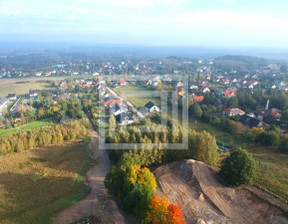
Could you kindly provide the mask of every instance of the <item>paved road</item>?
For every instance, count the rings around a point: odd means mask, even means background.
[[[64,211],[54,220],[54,224],[69,224],[81,219],[92,215],[97,217],[101,222],[99,223],[108,224],[112,223],[119,224],[131,224],[138,223],[131,218],[125,215],[118,207],[113,197],[107,193],[107,191],[104,185],[104,180],[106,175],[109,171],[111,167],[111,163],[108,157],[107,151],[105,150],[103,146],[99,145],[99,137],[90,124],[91,140],[90,147],[94,152],[94,156],[96,160],[96,165],[87,172],[86,178],[89,186],[92,190],[90,194],[83,200],[76,203]]]

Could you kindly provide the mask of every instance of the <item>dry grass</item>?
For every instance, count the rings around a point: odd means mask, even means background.
[[[5,84],[7,83],[2,83],[0,79],[0,97],[4,97],[8,95],[10,93],[16,93],[16,95],[22,95],[27,94],[29,93],[29,89],[36,89],[40,90],[45,89],[50,89],[52,88],[50,84],[51,83],[42,83],[38,82],[20,83],[11,83]]]
[[[0,157],[1,164],[0,169],[0,224],[17,223],[21,224],[42,223],[52,223],[52,217],[56,216],[59,212],[73,203],[85,197],[88,191],[87,187],[83,183],[83,179],[79,173],[83,172],[83,167],[87,166],[87,157],[88,143],[74,143],[76,142],[58,146],[52,146],[39,149],[1,156]]]

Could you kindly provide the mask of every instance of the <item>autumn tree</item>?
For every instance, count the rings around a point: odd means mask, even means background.
[[[162,197],[162,200],[156,193],[149,206],[149,210],[147,213],[147,222],[149,222],[153,224],[184,224],[187,222],[183,221],[183,214],[182,214],[180,206],[174,204],[170,204],[168,200],[167,200],[165,196]]]

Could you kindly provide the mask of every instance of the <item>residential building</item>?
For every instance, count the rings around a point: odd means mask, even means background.
[[[230,116],[242,115],[246,114],[244,113],[246,112],[238,108],[226,108],[223,112],[223,114]]]
[[[158,112],[160,111],[160,108],[153,103],[154,102],[149,101],[145,106],[145,108],[149,113]]]

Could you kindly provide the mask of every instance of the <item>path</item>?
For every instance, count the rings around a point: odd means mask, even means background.
[[[99,137],[92,127],[90,122],[91,141],[90,145],[91,149],[93,149],[96,160],[96,165],[87,172],[86,179],[89,186],[92,190],[90,194],[83,200],[76,203],[62,212],[60,214],[54,221],[54,224],[68,224],[89,216],[96,216],[101,222],[99,223],[108,224],[112,223],[119,224],[132,224],[137,223],[131,218],[125,216],[119,209],[113,197],[107,193],[107,191],[104,185],[104,181],[106,174],[111,168],[111,163],[108,157],[107,151],[105,150],[103,146],[99,145]]]

